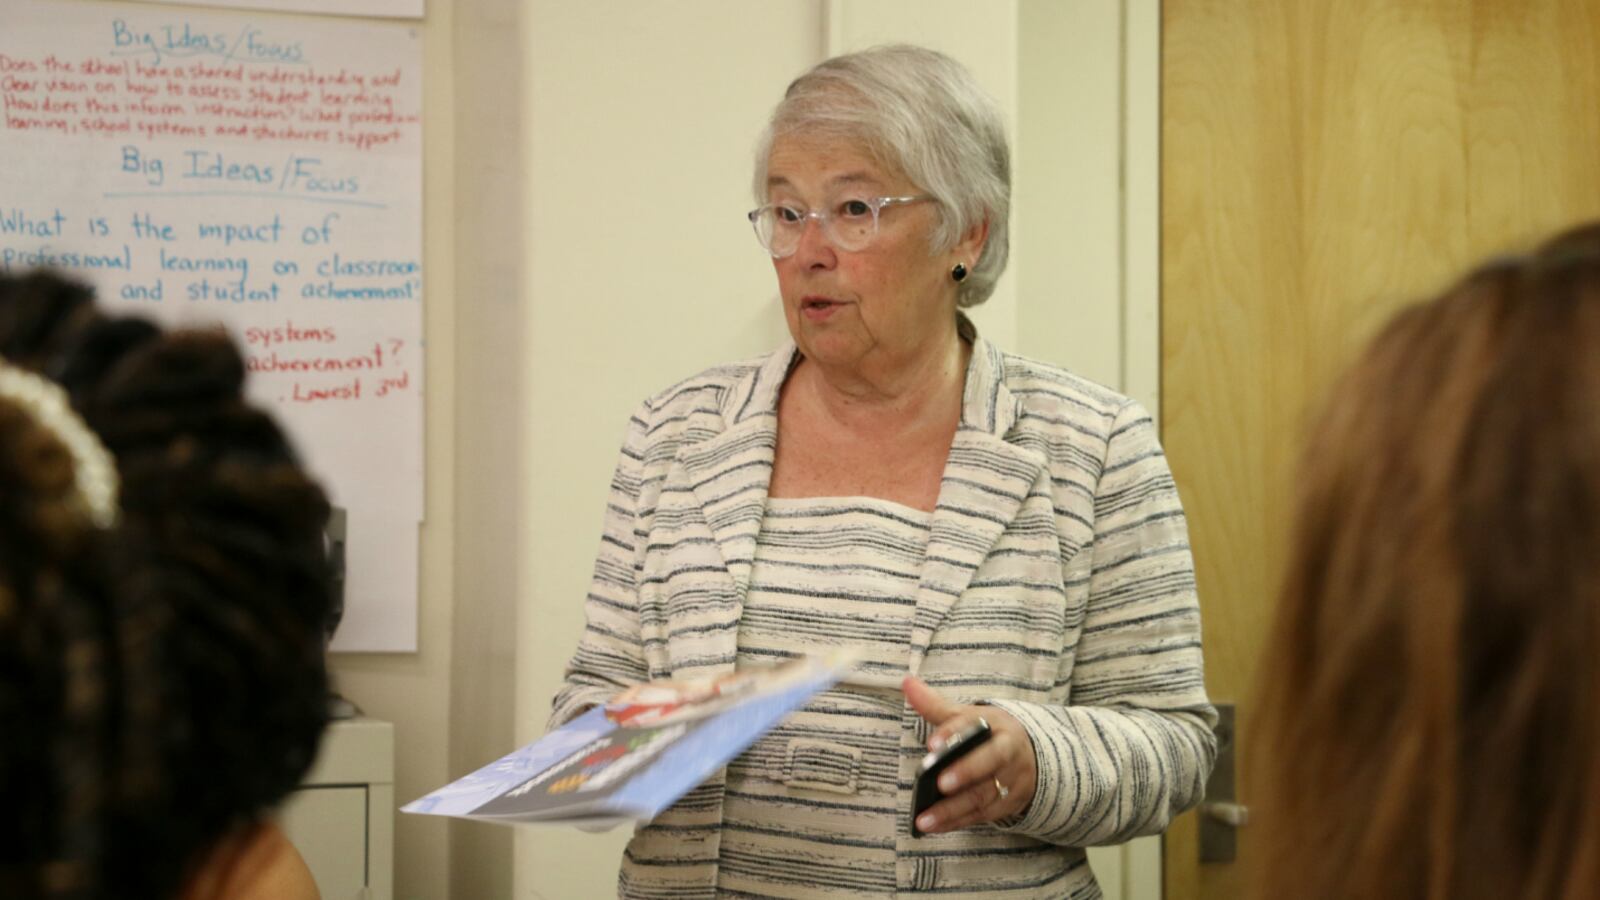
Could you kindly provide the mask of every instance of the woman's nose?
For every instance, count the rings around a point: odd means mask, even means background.
[[[820,217],[812,215],[803,225],[795,255],[798,262],[808,267],[831,267],[836,261],[835,248]]]

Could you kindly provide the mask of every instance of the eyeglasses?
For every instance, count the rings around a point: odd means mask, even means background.
[[[917,195],[900,197],[850,198],[838,202],[831,210],[806,210],[784,204],[768,204],[751,211],[748,216],[760,244],[776,259],[786,258],[796,252],[809,219],[817,219],[827,239],[835,246],[846,251],[859,251],[868,246],[878,233],[880,213],[884,207],[934,200],[930,195]]]

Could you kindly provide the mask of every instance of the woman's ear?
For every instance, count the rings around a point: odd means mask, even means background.
[[[987,216],[970,227],[958,243],[955,249],[964,261],[968,263],[969,268],[973,268],[981,257],[989,232],[989,222]]]

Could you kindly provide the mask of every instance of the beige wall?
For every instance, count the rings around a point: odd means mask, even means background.
[[[925,43],[963,59],[1017,123],[1017,202],[1011,270],[976,321],[995,342],[1121,385],[1127,339],[1116,235],[1123,226],[1117,60],[1119,0],[1084,0],[1065,13],[1055,0],[711,0],[663,4],[618,0],[431,0],[423,29],[426,58],[425,257],[428,268],[427,522],[422,532],[421,650],[416,654],[341,656],[334,663],[341,685],[367,712],[397,723],[397,800],[407,801],[541,734],[550,696],[582,625],[581,609],[609,477],[626,418],[644,396],[711,363],[762,353],[785,336],[771,271],[744,223],[752,145],[770,107],[793,76],[828,54],[892,39]],[[623,836],[492,826],[401,815],[396,826],[396,898],[560,898],[610,895]]]
[[[447,779],[453,578],[455,570],[455,421],[456,397],[455,306],[456,256],[453,238],[456,133],[452,116],[453,26],[450,3],[432,0],[420,26],[424,58],[424,115],[423,256],[425,271],[424,335],[426,344],[425,433],[425,520],[420,533],[419,652],[412,654],[337,654],[331,662],[337,687],[371,716],[394,722],[396,739],[395,794],[397,802],[409,802]],[[436,900],[449,896],[446,823],[442,820],[396,815],[395,900]]]
[[[526,517],[514,499],[529,474],[518,425],[525,402],[519,379],[526,319],[523,199],[528,168],[523,143],[524,68],[520,5],[489,0],[456,3],[454,89],[455,124],[460,136],[454,168],[456,258],[461,261],[450,305],[456,310],[457,386],[455,397],[457,466],[451,474],[457,505],[455,580],[447,778],[456,778],[507,752],[515,743],[515,706],[517,561],[523,551]],[[457,898],[511,897],[511,830],[459,820],[449,824],[450,891]]]

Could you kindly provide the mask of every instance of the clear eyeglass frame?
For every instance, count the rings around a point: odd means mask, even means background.
[[[851,197],[837,202],[835,210],[802,210],[788,204],[767,204],[750,211],[747,215],[759,243],[775,259],[787,258],[797,251],[808,220],[816,218],[824,235],[834,246],[849,252],[865,249],[878,234],[881,210],[886,207],[935,200],[930,194],[893,197]],[[852,214],[845,212],[845,208],[858,203],[870,209],[870,219],[865,212]],[[783,228],[779,228],[781,211],[787,211],[795,217],[781,221]]]

